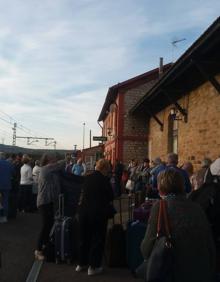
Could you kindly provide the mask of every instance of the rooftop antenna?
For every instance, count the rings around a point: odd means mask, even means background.
[[[186,40],[186,38],[183,38],[179,39],[175,39],[171,41],[172,47],[172,61],[174,61],[174,48],[177,48],[178,43],[179,43]]]

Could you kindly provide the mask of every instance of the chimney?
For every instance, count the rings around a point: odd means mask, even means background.
[[[160,78],[163,73],[163,57],[160,57],[159,66],[159,76]]]

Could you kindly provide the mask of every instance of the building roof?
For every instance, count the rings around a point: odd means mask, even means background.
[[[220,16],[191,46],[171,67],[161,79],[146,93],[130,111],[130,114],[137,114],[141,112],[147,112],[149,116],[158,112],[194,89],[195,89],[220,72]]]
[[[139,75],[127,80],[114,85],[109,88],[107,93],[106,98],[99,116],[98,121],[102,121],[106,118],[107,113],[106,113],[112,103],[115,102],[117,96],[119,91],[122,90],[127,90],[131,88],[135,87],[141,84],[149,82],[158,78],[159,80],[159,68],[154,68],[156,69],[151,70],[140,75]],[[163,72],[167,71],[170,68],[171,64],[167,64],[163,66]]]

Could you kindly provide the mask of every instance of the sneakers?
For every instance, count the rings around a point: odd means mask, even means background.
[[[76,272],[80,272],[86,269],[86,266],[77,265],[75,270]]]
[[[89,265],[88,272],[89,277],[90,276],[100,274],[103,272],[103,268],[101,267],[97,268],[93,268],[90,266]]]
[[[7,223],[8,221],[6,216],[2,216],[1,218],[0,216],[0,223]]]
[[[38,260],[42,261],[42,260],[46,259],[45,258],[42,252],[42,251],[35,250],[34,255],[35,255],[35,259]]]

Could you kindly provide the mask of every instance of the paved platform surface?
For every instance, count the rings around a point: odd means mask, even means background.
[[[131,274],[128,269],[124,268],[104,268],[104,270],[102,274],[94,276],[88,276],[86,271],[84,272],[79,273],[75,272],[75,266],[71,265],[57,265],[50,263],[44,263],[42,268],[38,279],[37,282],[89,282],[93,281],[98,282],[133,282],[142,281],[134,278]]]
[[[25,281],[33,263],[34,259],[33,253],[35,248],[37,237],[38,235],[40,222],[38,214],[26,214],[20,213],[16,219],[12,220],[5,224],[0,224],[0,249],[2,260],[2,266],[0,269],[0,281],[3,282],[25,282]]]
[[[40,223],[40,218],[38,214],[29,214],[19,213],[16,219],[12,220],[5,224],[0,224],[0,250],[2,258],[2,266],[0,269],[0,282],[25,282],[34,262],[34,256],[33,256],[39,231]],[[109,268],[105,267],[103,274],[98,276],[88,277],[87,272],[79,273],[75,273],[75,265],[59,265],[43,262],[37,282],[66,282],[79,281],[84,282],[93,280],[99,282],[122,282],[124,281],[129,282],[138,281],[131,274],[129,270],[125,268]],[[128,214],[127,211],[128,204],[127,200],[122,201],[123,218],[126,223]],[[120,217],[117,214],[115,221],[120,222]],[[115,205],[119,210],[118,201],[115,201]],[[112,224],[111,220],[108,224]]]

